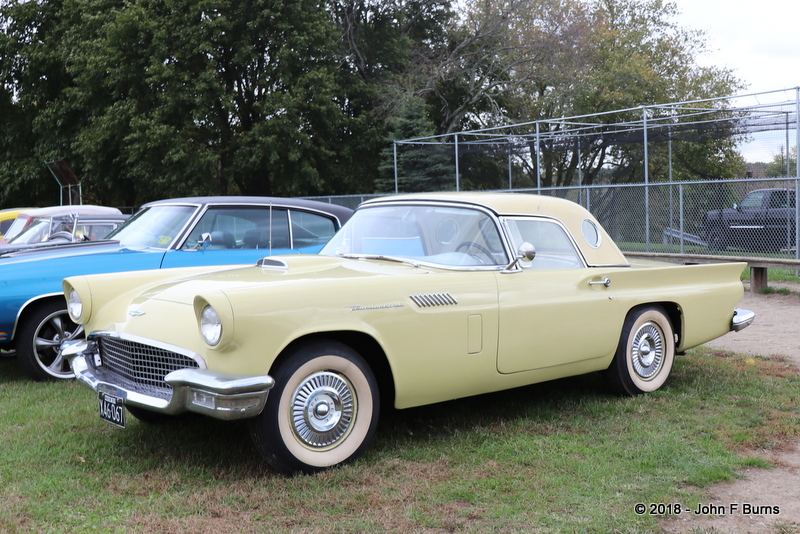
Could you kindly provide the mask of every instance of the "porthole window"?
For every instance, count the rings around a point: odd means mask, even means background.
[[[437,227],[436,232],[436,238],[440,244],[449,244],[453,242],[458,234],[459,228],[457,222],[451,218],[448,218],[441,221]]]
[[[584,219],[581,226],[582,234],[588,245],[594,248],[598,248],[601,243],[601,234],[596,224],[592,221],[588,219]]]

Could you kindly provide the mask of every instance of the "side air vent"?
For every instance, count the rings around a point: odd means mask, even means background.
[[[410,295],[410,298],[420,307],[426,307],[450,305],[454,305],[458,304],[457,300],[452,295],[447,292],[441,293],[415,295]]]

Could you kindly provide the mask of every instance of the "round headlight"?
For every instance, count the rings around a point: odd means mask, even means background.
[[[67,300],[68,311],[72,319],[76,321],[80,318],[83,311],[83,304],[80,297],[75,289],[70,289]]]
[[[219,343],[222,335],[222,325],[219,317],[215,310],[210,305],[206,305],[202,310],[200,317],[200,328],[201,334],[207,344],[213,346]]]

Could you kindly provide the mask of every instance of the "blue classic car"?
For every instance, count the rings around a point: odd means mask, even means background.
[[[36,380],[72,379],[73,374],[59,347],[62,342],[83,336],[83,330],[69,319],[60,282],[67,276],[179,267],[215,265],[253,264],[260,258],[275,254],[316,254],[351,216],[352,210],[340,206],[307,200],[260,197],[195,197],[152,202],[143,206],[139,212],[101,241],[63,245],[0,255],[0,350],[14,350],[23,368]]]

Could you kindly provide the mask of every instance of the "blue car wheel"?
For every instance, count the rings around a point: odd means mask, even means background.
[[[75,378],[67,361],[62,355],[60,347],[62,342],[83,337],[83,327],[76,324],[70,320],[64,301],[53,301],[40,304],[22,317],[17,337],[17,356],[21,365],[32,378],[38,381],[50,381]]]

